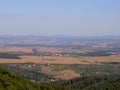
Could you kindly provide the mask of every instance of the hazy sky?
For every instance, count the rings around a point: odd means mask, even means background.
[[[0,35],[49,35],[58,35],[77,36],[95,36],[100,35],[98,36],[105,35],[119,35],[120,37],[120,0],[0,0]]]

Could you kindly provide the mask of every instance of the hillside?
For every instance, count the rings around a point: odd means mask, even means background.
[[[68,90],[68,89],[60,87],[61,86],[52,86],[45,84],[40,84],[34,83],[24,79],[25,78],[19,77],[21,76],[16,76],[11,73],[7,70],[3,68],[0,67],[0,90]]]
[[[59,81],[47,84],[42,84],[34,83],[23,78],[24,77],[18,76],[17,76],[11,73],[7,70],[1,67],[0,68],[0,90],[120,90],[120,76],[119,74],[109,75],[102,75],[90,76],[86,76],[66,81]]]
[[[56,83],[65,87],[67,86],[68,87],[72,90],[120,90],[120,75],[118,74],[114,74],[112,75],[100,75],[86,76],[80,78],[76,78],[68,81],[60,81]]]

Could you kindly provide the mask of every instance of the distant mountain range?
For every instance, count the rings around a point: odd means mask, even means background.
[[[24,36],[20,35],[22,36],[18,35],[20,36],[15,35],[17,36],[13,35],[2,35],[1,37],[0,35],[0,40],[5,39],[5,40],[12,39],[36,39],[47,40],[51,39],[64,40],[120,40],[120,36],[59,36],[55,35],[51,36],[40,36],[30,35]]]

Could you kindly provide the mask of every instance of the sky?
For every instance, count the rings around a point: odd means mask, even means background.
[[[107,35],[120,36],[120,0],[0,0],[0,35],[48,35],[48,36],[55,35],[74,36],[102,36]]]

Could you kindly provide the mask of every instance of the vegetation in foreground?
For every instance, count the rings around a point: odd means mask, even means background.
[[[120,90],[120,76],[119,74],[109,75],[105,75],[91,76],[83,77],[74,79],[67,81],[60,81],[49,84],[42,84],[34,83],[30,81],[26,80],[20,76],[17,76],[11,73],[7,70],[3,68],[0,67],[0,90]]]
[[[50,83],[53,78],[56,81],[57,80],[61,80],[61,78],[62,76],[62,78],[64,77],[65,78],[66,76],[67,75],[71,76],[73,74],[66,72],[64,73],[68,73],[65,75],[60,73],[61,72],[65,70],[69,70],[73,71],[81,77],[87,76],[100,75],[107,75],[120,74],[120,64],[115,64],[115,61],[114,64],[109,63],[101,64],[100,63],[88,65],[75,64],[69,65],[58,65],[54,64],[46,65],[39,64],[29,63],[20,63],[14,64],[16,63],[6,64],[0,64],[0,66],[5,68],[12,72],[13,73],[17,75],[19,75],[25,77],[27,79],[40,83]],[[48,69],[48,71],[45,70],[45,73],[41,71],[43,67]],[[59,78],[59,76],[57,79],[56,78],[57,75],[60,76],[60,74],[63,75]],[[75,77],[75,75],[72,76],[74,77],[70,79],[76,78]],[[63,80],[64,80],[63,78],[62,81]]]
[[[64,86],[62,87],[66,87],[66,86],[70,88],[70,90],[120,90],[120,75],[116,74],[114,75],[99,75],[95,76],[97,75],[91,76],[87,76],[79,78],[77,78],[67,81],[63,81],[55,82],[58,84]]]
[[[53,84],[53,86],[45,84],[40,84],[34,83],[30,81],[26,80],[20,76],[17,76],[11,73],[5,69],[0,67],[0,90],[69,90],[69,89],[61,87],[56,85],[55,87]]]

